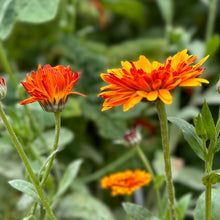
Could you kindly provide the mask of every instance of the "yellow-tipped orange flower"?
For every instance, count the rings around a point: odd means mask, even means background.
[[[60,65],[55,67],[51,67],[50,65],[46,65],[42,68],[40,64],[37,71],[37,72],[32,71],[31,76],[26,75],[26,81],[21,82],[24,87],[31,97],[25,100],[20,102],[21,105],[30,103],[38,101],[44,110],[49,112],[53,112],[62,111],[67,101],[68,96],[71,94],[76,94],[80,95],[85,96],[85,95],[78,92],[71,92],[71,91],[79,78],[79,73],[73,73],[70,66],[66,67]]]
[[[152,179],[151,174],[148,173],[144,171],[138,169],[134,171],[128,170],[124,172],[120,172],[112,174],[108,176],[106,176],[101,180],[101,184],[102,188],[110,188],[112,189],[111,194],[112,196],[121,195],[130,195],[137,189],[143,186],[149,185]]]
[[[123,105],[123,110],[127,111],[143,99],[150,101],[154,101],[158,99],[162,100],[166,104],[172,104],[172,96],[170,91],[180,86],[184,87],[187,86],[201,86],[201,83],[210,83],[205,79],[195,78],[200,75],[205,68],[200,67],[208,57],[208,55],[195,65],[192,65],[197,57],[187,54],[187,50],[183,50],[172,57],[168,57],[164,63],[154,62],[150,63],[148,59],[144,56],[140,56],[138,61],[134,62],[121,62],[122,66],[122,69],[109,69],[107,74],[105,73],[101,74],[101,78],[110,85],[102,87],[99,95],[105,99],[102,111],[104,111],[115,106]]]

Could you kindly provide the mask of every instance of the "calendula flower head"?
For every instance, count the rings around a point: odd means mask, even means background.
[[[7,93],[7,87],[3,78],[0,77],[0,100],[4,99]]]
[[[148,173],[144,171],[138,169],[134,171],[130,170],[127,170],[123,172],[118,172],[102,178],[101,183],[101,187],[105,189],[107,188],[111,188],[111,194],[112,196],[121,195],[130,195],[137,189],[143,186],[149,185],[150,181],[151,183],[152,178],[151,174]]]
[[[21,105],[30,103],[38,101],[44,110],[48,112],[53,112],[62,111],[65,105],[70,94],[75,94],[85,96],[84,94],[77,92],[70,92],[73,88],[78,80],[80,75],[78,72],[73,73],[70,66],[65,67],[61,65],[54,67],[49,66],[51,65],[46,65],[42,68],[40,64],[36,73],[32,70],[31,76],[26,75],[26,81],[21,81],[22,84],[31,97],[25,100],[20,102]]]
[[[197,57],[187,54],[187,50],[183,50],[172,57],[167,58],[163,64],[155,61],[151,63],[149,61],[145,56],[141,55],[138,61],[134,62],[121,62],[122,68],[120,69],[110,69],[105,73],[101,74],[101,78],[106,82],[110,84],[109,85],[102,87],[99,95],[105,99],[102,111],[104,111],[116,106],[123,105],[123,109],[125,112],[144,99],[148,101],[154,101],[158,99],[162,100],[166,104],[172,104],[172,96],[170,91],[178,87],[195,86],[201,86],[201,83],[210,83],[205,79],[197,78],[205,68],[200,67],[208,57],[208,55],[195,65],[193,63]]]
[[[127,147],[134,147],[141,142],[142,138],[140,131],[140,127],[136,126],[138,127],[135,127],[126,131],[125,135],[123,136],[124,137],[118,140],[115,140],[114,143],[119,144],[121,144]]]

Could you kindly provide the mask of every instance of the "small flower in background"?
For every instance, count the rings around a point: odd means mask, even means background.
[[[103,189],[110,188],[112,189],[111,194],[112,196],[121,195],[130,195],[137,189],[143,186],[149,185],[152,179],[151,174],[148,173],[144,171],[136,169],[135,171],[127,170],[123,172],[119,172],[103,177],[101,181],[101,185]]]
[[[119,139],[114,141],[115,144],[121,144],[127,147],[134,147],[141,142],[142,138],[140,131],[140,127],[135,127],[129,130],[127,130],[127,131],[123,137],[124,138]]]
[[[42,68],[40,64],[37,71],[37,72],[32,71],[32,76],[26,75],[26,81],[21,82],[24,87],[31,97],[19,103],[20,105],[27,104],[38,101],[44,110],[48,112],[53,112],[62,111],[68,98],[69,94],[75,94],[85,96],[84,94],[77,92],[71,92],[71,91],[79,78],[79,73],[73,73],[70,66],[66,67],[60,65],[55,67],[51,67],[50,65],[46,65]]]
[[[4,99],[7,93],[7,87],[3,78],[0,77],[0,100]]]
[[[172,96],[170,91],[180,86],[184,87],[187,86],[201,86],[201,83],[210,83],[205,79],[195,78],[200,75],[205,68],[200,67],[208,57],[208,55],[195,65],[192,65],[197,57],[193,56],[187,54],[187,50],[183,50],[172,57],[168,57],[163,64],[155,61],[151,63],[149,61],[144,55],[140,56],[138,61],[134,62],[121,62],[122,66],[122,69],[110,69],[107,74],[105,73],[101,74],[101,78],[110,85],[102,87],[99,95],[105,99],[102,111],[104,111],[116,106],[123,105],[123,109],[125,112],[144,99],[148,101],[154,101],[158,99],[162,100],[166,104],[172,104]]]

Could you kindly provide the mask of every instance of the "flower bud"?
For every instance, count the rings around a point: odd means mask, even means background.
[[[122,139],[118,140],[115,141],[116,144],[122,144],[127,147],[133,147],[137,145],[141,142],[142,138],[139,127],[135,127],[137,128],[133,128],[127,131],[125,135],[124,135]]]
[[[4,99],[7,93],[7,89],[4,79],[0,77],[0,100]]]

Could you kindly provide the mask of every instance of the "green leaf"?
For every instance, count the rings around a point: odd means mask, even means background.
[[[216,170],[214,170],[208,173],[204,176],[202,180],[203,180],[203,184],[205,185],[209,183],[214,184],[218,183],[219,181],[220,183],[220,169]]]
[[[184,137],[193,150],[197,155],[199,158],[205,161],[205,156],[203,150],[203,143],[202,141],[197,135],[194,127],[186,121],[182,119],[175,117],[168,117],[168,120],[177,126],[182,132],[184,136]]]
[[[131,203],[123,203],[122,205],[124,209],[127,214],[127,215],[131,216],[134,220],[159,220],[159,218],[155,217],[152,213],[145,208],[139,205],[138,205]]]
[[[157,175],[155,179],[154,188],[157,190],[159,190],[162,186],[163,185],[165,180],[165,176],[163,175]]]
[[[10,34],[13,28],[13,25],[15,21],[17,15],[14,9],[14,1],[12,0],[5,0],[7,1],[0,0],[0,38],[1,40],[5,40]]]
[[[36,202],[41,203],[41,201],[34,186],[34,185],[29,182],[22,180],[18,179],[14,179],[16,180],[9,181],[9,184],[14,188],[32,197]]]
[[[203,123],[207,133],[208,138],[211,140],[215,140],[216,138],[216,131],[214,121],[212,115],[206,102],[206,100],[203,105],[202,112],[202,117]]]
[[[49,162],[51,158],[52,157],[58,152],[60,151],[58,150],[54,151],[47,157],[47,158],[43,164],[39,172],[39,176],[41,176],[42,173],[44,169],[45,169]]]
[[[172,22],[173,16],[173,4],[172,2],[174,1],[170,0],[156,0],[157,3],[163,17],[167,24],[170,24]]]
[[[114,1],[110,0],[112,1],[102,1],[104,7],[108,9],[113,11],[116,15],[117,14],[121,15],[134,22],[140,25],[144,25],[146,20],[145,17],[144,13],[143,6],[140,2],[133,0],[125,0],[127,1],[121,0]]]
[[[203,190],[204,188],[204,186],[201,181],[204,175],[204,172],[201,170],[197,168],[191,167],[187,166],[189,167],[185,167],[178,172],[174,177],[174,181],[191,188],[197,190]]]
[[[56,208],[56,215],[58,219],[74,219],[93,220],[97,220],[101,219],[106,220],[113,220],[115,219],[108,207],[106,206],[101,202],[97,199],[87,194],[74,193],[74,194],[66,196],[64,199],[60,200],[59,204]]]
[[[215,35],[207,42],[206,47],[206,54],[211,55],[213,55],[217,52],[220,45],[220,39],[219,35]]]
[[[179,199],[176,205],[176,211],[178,216],[178,220],[183,220],[185,216],[190,203],[191,196],[192,195],[189,194],[185,195]]]
[[[59,151],[63,149],[69,142],[73,140],[74,136],[74,134],[69,129],[62,127],[60,130],[60,135],[59,139],[58,148]],[[54,130],[51,130],[44,132],[43,135],[47,143],[48,148],[52,149],[54,140]],[[39,137],[35,139],[33,143],[37,147],[41,154],[45,153],[47,149],[45,149],[45,147],[42,142],[40,138]]]
[[[65,172],[59,184],[58,190],[56,196],[61,196],[68,188],[70,186],[77,175],[77,174],[82,163],[82,161],[83,160],[79,159],[75,161],[74,161],[67,166],[69,167],[67,167]]]
[[[16,11],[18,14],[18,20],[24,22],[36,23],[40,23],[52,20],[56,15],[58,8],[59,4],[59,0],[50,0],[44,1],[46,0],[18,0],[20,1],[15,1],[15,5]]]
[[[216,152],[220,150],[220,138],[218,138],[218,139],[215,143],[215,148],[214,146],[215,152]]]
[[[220,204],[220,190],[218,189],[212,189],[212,202],[211,200],[212,206],[212,216],[211,220],[216,220],[220,219],[220,214],[219,210]],[[203,192],[198,199],[196,203],[196,206],[194,212],[194,220],[206,220],[205,215],[205,192]]]
[[[193,119],[195,127],[196,133],[200,138],[205,140],[206,141],[208,137],[207,138],[207,133],[203,123],[203,121],[200,114],[199,113],[198,117]]]

